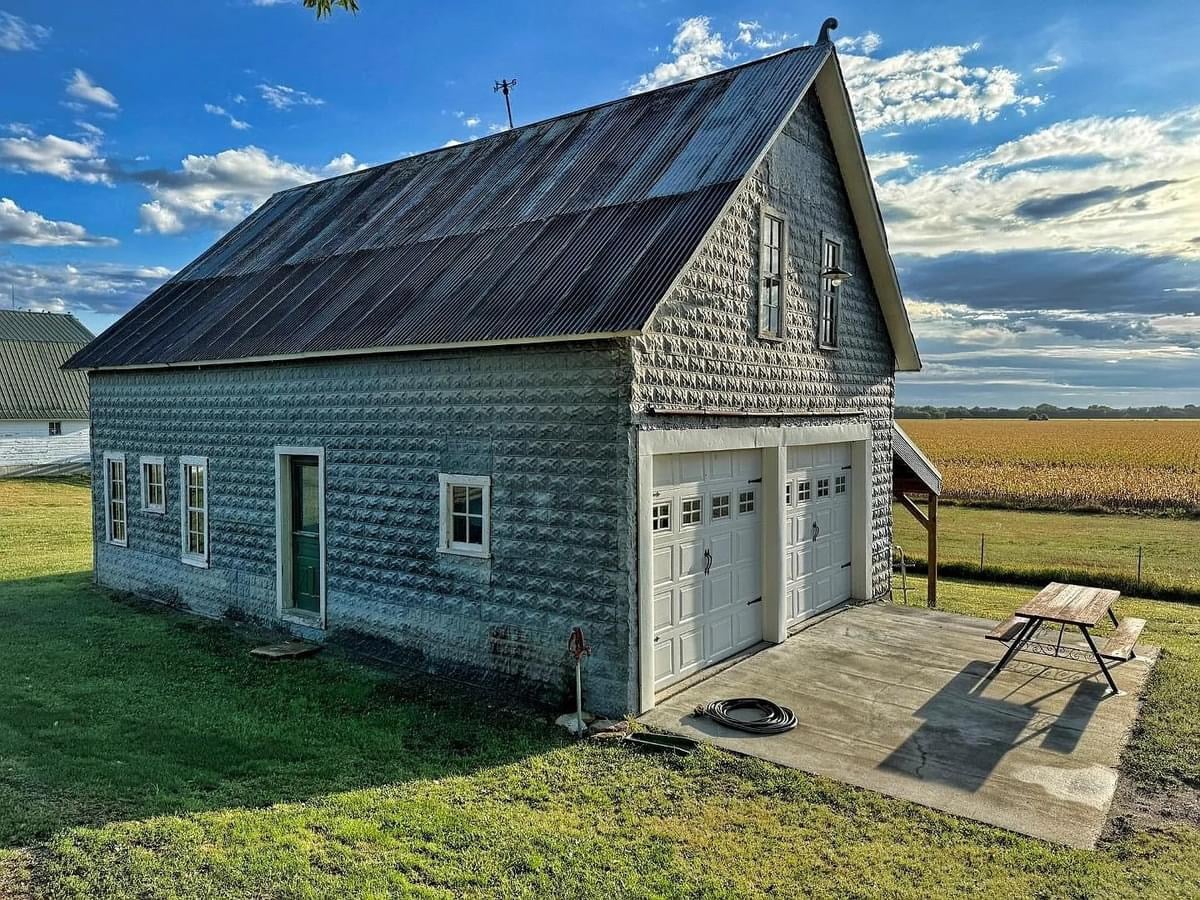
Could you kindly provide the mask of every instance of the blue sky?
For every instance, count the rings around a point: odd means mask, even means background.
[[[361,0],[362,12],[319,23],[293,0],[129,0],[118,5],[0,1],[0,293],[15,292],[18,307],[72,310],[95,331],[104,328],[276,189],[489,133],[505,124],[502,99],[490,89],[495,78],[518,77],[513,109],[518,122],[539,119],[812,41],[826,14],[842,20],[836,35],[926,369],[900,380],[899,402],[940,404],[1103,403],[1118,405],[1200,402],[1200,46],[1200,18],[1180,3],[946,4],[742,2],[477,3],[431,4]]]

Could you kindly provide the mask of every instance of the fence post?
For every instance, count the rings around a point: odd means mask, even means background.
[[[1141,586],[1143,569],[1143,546],[1139,544],[1137,563],[1137,574],[1136,583],[1139,590]]]
[[[980,542],[980,553],[979,570],[982,575],[985,567],[985,537],[984,533],[981,533]]]

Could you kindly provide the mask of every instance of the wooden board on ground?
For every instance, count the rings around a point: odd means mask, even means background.
[[[307,657],[316,653],[321,649],[320,645],[300,640],[289,640],[281,643],[261,646],[251,650],[251,655],[270,660],[297,659]]]

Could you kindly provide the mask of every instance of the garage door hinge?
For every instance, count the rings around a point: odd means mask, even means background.
[[[841,567],[842,569],[850,567],[852,563],[850,562],[845,562]]]
[[[761,596],[753,600],[749,601],[748,601],[747,605],[753,605],[762,601],[763,598]]]
[[[748,483],[753,484],[761,483],[763,479],[761,477],[757,478],[748,480]]]
[[[842,467],[843,472],[844,471],[851,470],[853,466],[849,465],[847,465]]]

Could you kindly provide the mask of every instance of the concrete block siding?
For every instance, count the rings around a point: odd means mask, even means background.
[[[892,423],[894,412],[894,354],[871,279],[819,103],[811,92],[718,222],[694,261],[656,312],[644,336],[634,339],[633,421],[639,428],[688,428],[840,424],[868,422],[872,427],[872,546],[874,594],[888,592],[891,553]],[[760,211],[764,202],[787,215],[789,226],[785,341],[775,342],[758,338],[757,293]],[[843,242],[843,267],[855,276],[841,288],[840,347],[834,352],[817,348],[819,275],[823,234]],[[762,410],[857,411],[857,415],[665,416],[646,412],[652,406]]]
[[[96,578],[102,584],[216,616],[235,611],[268,622],[276,619],[274,448],[278,445],[326,447],[327,606],[329,638],[377,652],[395,651],[398,659],[467,680],[520,683],[523,693],[557,703],[573,675],[565,648],[571,627],[582,625],[595,652],[588,664],[589,701],[598,709],[618,710],[630,707],[630,556],[625,550],[633,500],[628,438],[628,351],[615,343],[478,352],[405,355],[298,363],[92,375],[96,535],[104,535],[102,456],[106,450],[126,453],[129,503],[128,548],[98,543]],[[438,472],[492,475],[492,559],[488,561],[438,553]],[[179,455],[209,457],[211,569],[200,569],[180,563]],[[140,510],[140,454],[166,455],[167,511],[161,515]]]

